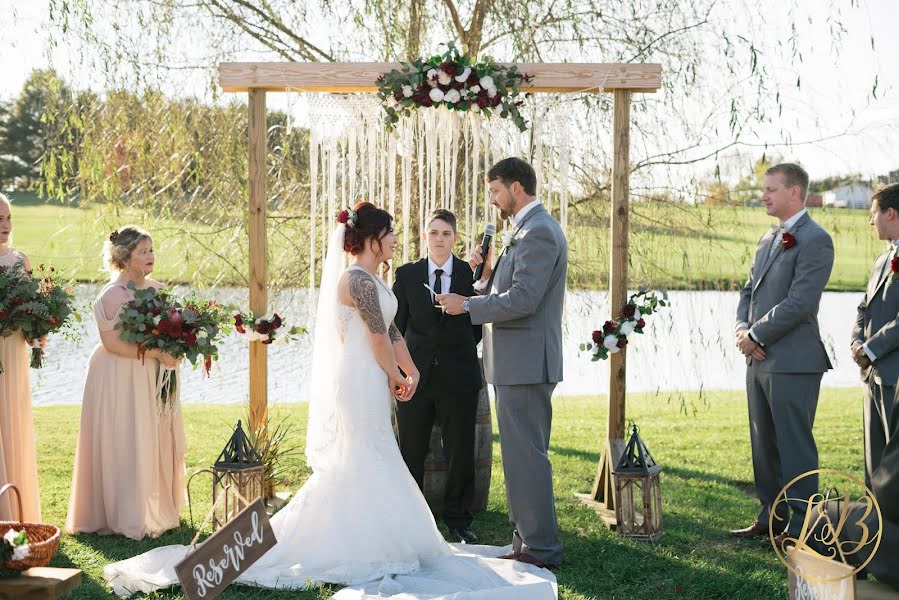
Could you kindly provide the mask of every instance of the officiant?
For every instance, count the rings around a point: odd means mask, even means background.
[[[393,290],[398,302],[395,324],[403,334],[421,378],[417,391],[411,401],[397,404],[397,420],[401,453],[418,486],[423,489],[424,465],[435,420],[440,426],[444,451],[448,464],[443,519],[454,542],[475,543],[478,539],[471,528],[473,516],[471,511],[475,482],[475,428],[479,391],[482,385],[482,377],[476,348],[481,338],[481,326],[473,326],[468,314],[450,316],[435,301],[434,295],[449,292],[467,296],[475,295],[470,265],[453,254],[453,247],[458,238],[456,216],[448,210],[438,209],[430,215],[423,238],[428,250],[427,257],[401,266],[396,271]]]

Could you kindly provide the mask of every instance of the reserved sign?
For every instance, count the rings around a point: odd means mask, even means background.
[[[855,578],[853,568],[843,563],[825,558],[803,549],[788,551],[788,559],[794,568],[789,571],[789,600],[852,600],[856,599],[855,590]]]
[[[196,550],[175,566],[175,571],[184,591],[185,596],[190,600],[210,600],[220,593],[277,543],[262,499],[258,499],[241,511],[237,516],[198,546]]]

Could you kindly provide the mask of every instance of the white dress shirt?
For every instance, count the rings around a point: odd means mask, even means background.
[[[527,214],[541,203],[540,200],[535,198],[535,199],[526,205],[517,212],[512,218],[512,222],[513,226],[517,228],[521,222]]]
[[[429,256],[428,261],[428,281],[432,289],[436,289],[436,270],[440,269],[444,270],[441,276],[441,292],[445,294],[450,292],[451,279],[453,264],[453,256],[451,253],[444,265],[437,265]],[[433,301],[433,293],[432,298]]]

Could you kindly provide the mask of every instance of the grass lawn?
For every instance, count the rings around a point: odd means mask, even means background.
[[[592,511],[581,504],[573,494],[590,490],[598,459],[607,406],[606,397],[566,397],[556,398],[552,447],[556,500],[566,556],[563,566],[557,570],[561,599],[661,598],[675,597],[745,599],[785,597],[787,572],[770,549],[757,542],[732,540],[726,530],[749,524],[755,515],[746,405],[742,392],[709,392],[698,394],[642,394],[629,397],[628,417],[640,424],[642,437],[663,469],[662,481],[664,537],[654,545],[623,540],[605,529]],[[65,518],[80,407],[35,408],[44,521],[62,524]],[[85,572],[84,584],[69,599],[108,598],[110,594],[102,579],[102,566],[162,545],[189,542],[193,535],[185,508],[181,528],[156,539],[138,542],[118,537],[89,535],[65,536],[53,566],[82,568]],[[844,470],[862,478],[861,389],[823,389],[816,425],[821,466]],[[189,445],[188,472],[211,465],[243,408],[231,406],[188,406],[184,408]],[[484,543],[504,545],[510,541],[498,442],[495,436],[493,477],[488,511],[475,519],[474,527]],[[313,590],[301,593],[264,591],[232,586],[222,598],[316,598],[329,595],[330,590]],[[275,410],[295,422],[295,442],[302,445],[305,433],[306,405],[284,405]],[[209,481],[198,477],[195,486],[195,513],[205,514],[210,505]],[[289,473],[288,489],[296,488],[308,474],[301,453]],[[183,598],[178,590],[152,595],[156,598]]]
[[[231,284],[245,287],[247,268],[245,230],[224,230],[123,210],[118,215],[96,205],[85,208],[44,204],[28,194],[11,193],[14,203],[15,245],[29,255],[35,264],[50,262],[81,281],[105,280],[99,257],[104,236],[115,227],[131,222],[146,227],[154,236],[157,256],[156,277],[162,281]],[[762,208],[675,205],[636,203],[632,207],[629,274],[633,286],[644,284],[671,289],[736,289],[744,284],[757,241],[773,222]],[[869,224],[866,210],[810,209],[813,216],[833,237],[837,257],[827,289],[838,291],[862,291],[875,257],[883,250],[883,243],[876,240]],[[592,289],[608,287],[609,239],[607,218],[601,216],[582,219],[572,215],[569,230],[570,254],[569,283],[572,287]],[[308,245],[301,219],[269,222],[269,273],[297,273],[291,280],[305,286]]]

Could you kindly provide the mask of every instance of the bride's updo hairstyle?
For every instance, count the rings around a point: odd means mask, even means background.
[[[337,220],[347,223],[344,238],[344,251],[354,256],[362,253],[366,246],[367,240],[372,239],[376,241],[380,252],[383,250],[382,241],[392,228],[392,216],[387,212],[366,201],[358,201],[351,211],[343,211]]]
[[[108,270],[113,274],[124,270],[124,263],[130,258],[133,251],[140,242],[151,238],[148,232],[139,227],[133,226],[126,226],[112,232],[108,237],[104,244],[103,257]]]

